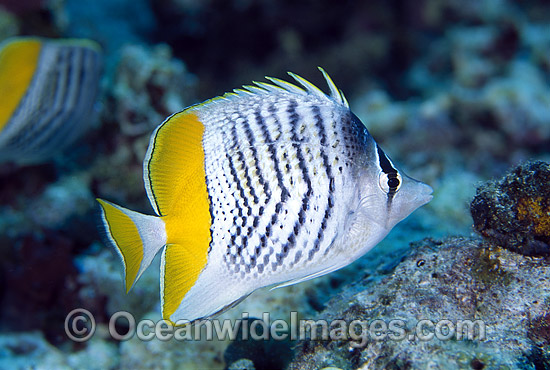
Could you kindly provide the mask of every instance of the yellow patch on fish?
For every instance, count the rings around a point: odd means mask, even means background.
[[[204,126],[193,112],[183,112],[171,116],[158,128],[152,138],[146,158],[145,176],[148,193],[155,203],[157,212],[165,222],[167,245],[163,258],[164,273],[161,277],[163,283],[162,304],[163,317],[169,318],[180,304],[184,296],[195,283],[207,260],[207,253],[210,243],[210,228],[211,224],[208,195],[205,182],[204,153],[202,142]]]

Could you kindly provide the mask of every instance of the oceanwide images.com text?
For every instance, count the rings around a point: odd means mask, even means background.
[[[155,338],[162,341],[173,340],[185,341],[198,340],[288,340],[350,341],[351,346],[364,347],[367,342],[387,340],[398,341],[406,340],[413,341],[448,340],[483,340],[487,337],[485,323],[480,320],[439,320],[421,319],[413,324],[401,319],[383,320],[379,319],[367,320],[321,320],[298,319],[298,312],[290,312],[289,320],[277,319],[272,321],[268,312],[263,313],[261,318],[250,317],[247,312],[242,312],[240,320],[218,319],[205,320],[192,324],[186,320],[177,321],[175,326],[165,320],[154,321],[147,319],[137,321],[131,313],[120,310],[111,316],[108,325],[109,334],[113,339],[121,341],[129,340],[135,336],[140,340],[149,341]],[[87,341],[94,335],[96,328],[95,318],[88,310],[77,308],[69,313],[65,320],[65,332],[70,339],[77,342]]]

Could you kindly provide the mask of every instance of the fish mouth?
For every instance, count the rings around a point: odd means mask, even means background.
[[[421,203],[420,207],[421,206],[424,205],[430,202],[433,198],[433,188],[430,186],[426,184],[422,183],[422,186],[420,194],[418,198]]]
[[[402,195],[398,201],[392,202],[392,206],[389,210],[388,215],[386,219],[385,228],[390,229],[394,227],[398,223],[407,217],[411,215],[414,211],[428,203],[433,199],[433,189],[427,184],[415,180],[407,190],[407,194]]]

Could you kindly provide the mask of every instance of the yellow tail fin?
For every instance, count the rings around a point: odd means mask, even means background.
[[[166,234],[164,221],[158,217],[145,215],[124,208],[103,200],[97,199],[101,206],[103,222],[109,242],[113,246],[120,256],[124,266],[126,291],[128,292],[150,264],[157,253],[166,243]]]

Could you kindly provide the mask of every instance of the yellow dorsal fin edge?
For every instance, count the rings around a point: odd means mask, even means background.
[[[161,278],[161,299],[163,318],[168,319],[177,310],[186,294],[195,283],[206,265],[208,252],[211,240],[210,230],[211,224],[210,207],[206,183],[203,141],[204,126],[194,111],[190,109],[173,115],[156,130],[151,139],[146,173],[157,208],[165,222],[167,244],[163,256]]]

